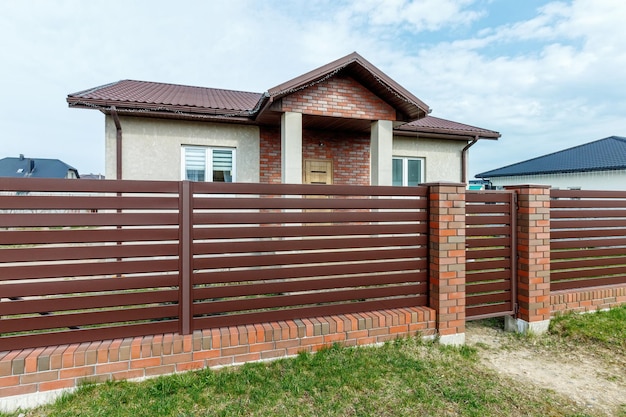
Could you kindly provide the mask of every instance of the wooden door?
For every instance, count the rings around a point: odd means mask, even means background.
[[[303,166],[303,183],[308,184],[333,184],[333,179],[332,171],[333,169],[333,161],[330,159],[305,159]]]

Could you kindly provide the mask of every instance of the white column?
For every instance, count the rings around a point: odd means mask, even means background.
[[[386,120],[379,120],[372,123],[371,128],[371,133],[370,150],[371,158],[370,169],[371,185],[392,185],[392,160],[393,130],[392,121]]]
[[[302,113],[286,112],[281,115],[281,163],[282,183],[301,184],[302,180]]]

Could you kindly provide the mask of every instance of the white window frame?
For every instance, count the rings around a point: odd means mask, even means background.
[[[402,182],[401,186],[408,186],[408,161],[420,161],[420,184],[425,182],[425,158],[421,157],[392,156],[392,166],[393,164],[393,160],[402,160]],[[393,171],[392,173],[392,182],[393,180]]]
[[[236,182],[236,174],[237,170],[236,163],[236,148],[192,145],[181,145],[181,179],[186,180],[186,160],[185,149],[200,149],[205,151],[205,182],[213,182],[213,150],[226,150],[231,151],[232,157],[232,182]]]

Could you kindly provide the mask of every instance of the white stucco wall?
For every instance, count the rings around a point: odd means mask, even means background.
[[[460,182],[462,178],[461,171],[461,153],[467,142],[463,141],[426,139],[420,138],[413,138],[394,136],[393,145],[393,156],[406,157],[419,157],[425,159],[425,177],[424,182],[435,182],[439,181]]]
[[[120,122],[123,134],[122,145],[122,157],[123,179],[148,180],[181,180],[181,145],[218,146],[236,148],[237,182],[259,182],[260,140],[258,127],[232,124],[170,120],[139,117],[130,117],[120,116]],[[105,167],[107,180],[116,178],[116,129],[112,118],[107,116],[105,122]]]
[[[554,188],[564,189],[573,188],[580,188],[584,190],[626,190],[626,170],[614,170],[610,171],[585,172],[575,173],[566,173],[538,175],[499,177],[490,179],[493,185],[499,187],[507,185],[534,184],[541,185],[549,185]]]

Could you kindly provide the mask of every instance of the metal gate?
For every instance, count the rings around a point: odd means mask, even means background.
[[[492,317],[511,315],[516,313],[517,270],[516,266],[517,256],[516,239],[517,193],[509,191],[468,191],[466,197],[466,320],[473,320]]]

